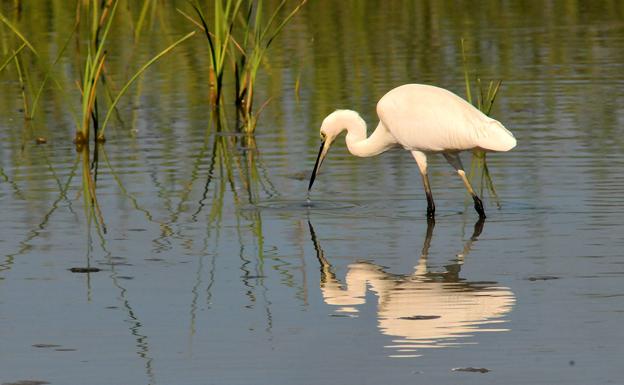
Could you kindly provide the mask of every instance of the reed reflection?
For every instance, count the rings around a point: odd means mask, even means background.
[[[378,327],[383,334],[393,337],[392,344],[386,346],[391,357],[419,357],[419,349],[448,347],[471,343],[468,338],[479,332],[500,332],[509,330],[494,325],[506,322],[504,317],[511,311],[516,298],[509,288],[499,286],[494,282],[469,282],[460,278],[461,266],[483,228],[485,222],[481,219],[475,224],[473,233],[453,262],[441,272],[430,271],[428,267],[428,254],[435,224],[432,219],[428,224],[420,258],[413,272],[404,275],[390,273],[383,267],[371,262],[361,261],[348,265],[344,283],[338,279],[317,238],[312,224],[308,222],[311,236],[321,268],[320,287],[325,303],[334,307],[337,314],[354,316],[359,313],[358,305],[364,305],[367,286],[378,296],[377,306]]]

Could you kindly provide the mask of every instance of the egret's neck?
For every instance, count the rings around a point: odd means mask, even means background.
[[[370,137],[366,138],[367,132],[366,123],[358,114],[353,111],[345,111],[336,122],[347,130],[346,141],[347,147],[350,153],[359,157],[369,157],[377,155],[385,151],[396,144],[394,137],[390,134],[380,122],[376,130],[372,133]]]

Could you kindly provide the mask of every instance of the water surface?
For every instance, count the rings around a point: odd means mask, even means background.
[[[84,209],[81,156],[71,143],[74,127],[65,99],[48,90],[36,119],[24,125],[15,71],[0,74],[0,342],[0,383],[43,381],[53,384],[371,384],[388,383],[597,384],[622,382],[624,279],[624,158],[622,154],[624,109],[624,10],[618,2],[573,3],[562,1],[515,4],[423,1],[413,2],[310,1],[276,41],[259,82],[258,99],[273,98],[261,115],[255,139],[216,133],[206,103],[208,58],[205,42],[197,38],[153,68],[119,110],[124,122],[111,125],[107,143],[98,149],[97,194],[102,214],[102,227],[88,221]],[[374,126],[376,100],[394,86],[409,82],[434,83],[464,95],[459,38],[465,37],[472,76],[505,81],[492,114],[516,134],[518,148],[489,158],[502,209],[486,192],[487,221],[479,223],[460,181],[440,156],[430,159],[431,181],[438,213],[435,224],[425,221],[426,202],[417,169],[410,155],[399,150],[371,159],[353,159],[340,139],[331,150],[306,206],[307,181],[316,155],[320,121],[335,108],[355,108]],[[20,25],[45,55],[51,55],[71,25],[73,6],[51,1],[51,9],[25,4]],[[122,31],[115,36],[121,49],[111,53],[111,73],[123,73],[125,63],[144,62],[165,40],[191,29],[166,5],[149,38],[133,52]],[[70,83],[79,69],[68,58],[57,76]],[[47,136],[48,144],[36,145],[36,136]],[[92,273],[72,273],[71,268],[90,268]],[[138,17],[125,8],[122,18]]]

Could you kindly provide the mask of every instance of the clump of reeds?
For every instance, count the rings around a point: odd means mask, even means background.
[[[254,90],[256,79],[262,60],[271,44],[286,25],[308,0],[303,0],[281,21],[277,21],[277,17],[287,2],[283,0],[270,15],[266,22],[263,20],[266,16],[262,1],[250,2],[245,20],[242,53],[235,65],[235,103],[238,110],[244,119],[246,132],[253,132],[255,129],[257,114],[261,112],[263,105],[254,116],[253,112]]]
[[[225,72],[225,62],[228,52],[231,48],[231,35],[238,12],[243,0],[226,0],[225,3],[221,0],[214,0],[214,22],[210,24],[204,14],[200,5],[197,1],[192,5],[201,22],[201,27],[206,37],[208,43],[210,58],[209,80],[210,92],[210,103],[213,108],[218,109],[222,102],[222,93],[223,79]]]
[[[239,114],[243,119],[242,130],[250,134],[255,131],[257,116],[268,101],[264,102],[257,112],[253,112],[256,78],[267,51],[271,44],[291,19],[296,15],[307,0],[302,0],[280,21],[278,17],[286,5],[286,0],[282,0],[272,12],[267,13],[263,6],[263,1],[248,1],[248,7],[243,7],[243,0],[214,0],[213,5],[214,18],[212,24],[207,20],[198,1],[192,4],[194,10],[199,18],[199,22],[182,11],[178,9],[185,17],[203,30],[207,40],[210,58],[209,80],[210,92],[210,103],[214,110],[219,110],[224,103],[223,94],[223,80],[230,62],[234,81],[234,104]]]
[[[80,92],[80,113],[74,116],[76,121],[76,133],[74,139],[77,151],[82,160],[82,175],[86,214],[89,224],[94,217],[99,227],[105,228],[96,195],[97,163],[97,155],[98,146],[94,146],[93,160],[90,159],[89,139],[91,135],[91,126],[95,132],[94,139],[98,142],[103,142],[105,129],[119,101],[137,79],[156,61],[196,33],[193,31],[175,41],[134,72],[119,90],[113,90],[110,83],[105,80],[113,74],[107,73],[107,53],[111,32],[114,28],[115,15],[121,0],[81,0],[76,2],[75,24],[71,31],[51,63],[46,63],[25,35],[17,28],[16,24],[0,12],[0,34],[6,26],[11,33],[11,48],[5,48],[0,57],[0,72],[4,71],[10,64],[15,63],[16,75],[20,85],[25,120],[32,120],[46,84],[51,80],[59,91],[65,96],[64,86],[55,79],[53,69],[62,58],[73,36],[76,35],[76,53],[82,67],[76,83]],[[150,6],[154,9],[154,1],[146,0],[143,5],[135,31],[135,40],[139,37],[146,14]],[[35,68],[29,68],[26,61],[20,56],[28,53],[34,57]],[[41,83],[34,87],[32,79],[41,72]],[[68,111],[73,112],[72,103],[68,100]],[[100,110],[104,119],[100,122]]]
[[[119,101],[129,88],[143,73],[147,68],[178,45],[195,34],[194,30],[173,43],[156,55],[140,68],[131,76],[106,108],[106,113],[101,125],[99,125],[98,90],[98,85],[103,83],[106,87],[105,78],[106,45],[119,1],[115,0],[109,0],[101,2],[96,0],[91,0],[87,4],[85,13],[81,11],[80,2],[77,8],[76,19],[80,22],[83,16],[87,18],[87,53],[84,64],[84,70],[80,87],[82,98],[81,120],[76,134],[75,143],[88,143],[91,123],[96,133],[96,141],[104,142],[105,138],[105,129]]]
[[[473,87],[470,80],[464,44],[464,39],[461,39],[462,60],[467,101],[472,104],[485,114],[489,116],[501,86],[502,80],[488,82],[486,87],[479,76],[476,76],[475,94],[477,98],[473,98]],[[469,178],[473,183],[478,176],[479,180],[478,186],[479,194],[483,199],[483,191],[486,186],[496,203],[500,208],[500,203],[487,165],[486,152],[481,150],[474,150],[470,169]]]

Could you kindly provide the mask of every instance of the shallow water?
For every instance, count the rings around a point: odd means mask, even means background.
[[[259,85],[259,98],[273,97],[259,120],[255,142],[238,135],[215,134],[206,105],[206,42],[196,39],[147,73],[141,89],[121,110],[125,125],[111,125],[107,143],[98,149],[97,190],[103,226],[88,222],[84,209],[81,156],[71,142],[74,127],[61,98],[47,95],[40,116],[24,128],[15,76],[0,73],[0,206],[0,383],[13,384],[28,380],[59,384],[373,384],[384,383],[591,384],[622,383],[624,300],[624,163],[622,133],[624,117],[624,10],[618,2],[502,4],[487,1],[475,9],[470,2],[310,2],[278,39]],[[492,114],[517,135],[518,147],[511,152],[488,157],[502,208],[486,193],[487,220],[480,224],[459,180],[441,157],[432,157],[430,171],[437,211],[435,224],[425,220],[426,203],[417,169],[410,155],[399,151],[368,159],[353,159],[340,141],[332,149],[306,203],[308,179],[318,148],[318,127],[324,116],[335,108],[356,108],[373,126],[375,101],[394,85],[410,82],[434,83],[464,95],[459,38],[467,39],[469,57],[485,80],[502,78],[505,82]],[[43,47],[53,38],[64,8],[31,32]],[[184,23],[171,23],[169,29],[153,27],[155,46],[160,36],[185,32]],[[46,11],[25,7],[23,24],[42,14]],[[111,53],[112,68],[128,59],[125,53]],[[47,136],[48,144],[35,145],[36,136]],[[298,97],[293,90],[297,77],[302,85]]]

